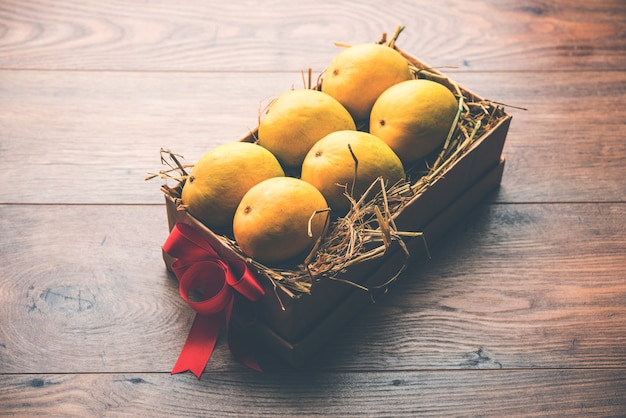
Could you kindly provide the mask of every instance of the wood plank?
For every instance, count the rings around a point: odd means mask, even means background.
[[[4,375],[0,377],[0,409],[6,414],[26,415],[99,416],[105,415],[152,416],[314,416],[520,416],[621,416],[626,409],[626,375],[623,370],[546,370],[542,371],[401,372],[359,373],[282,373],[274,374],[242,373],[206,375],[199,381],[192,376],[175,376],[133,373],[121,374]]]
[[[582,204],[530,205],[485,205],[478,208],[431,251],[432,259],[420,259],[392,286],[390,291],[362,314],[357,321],[320,355],[325,364],[346,369],[368,367],[372,369],[414,367],[430,369],[487,368],[531,368],[626,367],[626,320],[624,266],[626,262],[626,206],[622,204]]]
[[[146,372],[173,365],[193,315],[178,296],[176,280],[166,274],[161,258],[160,247],[167,235],[164,208],[159,206],[62,206],[1,206],[0,234],[3,238],[0,247],[3,262],[0,268],[0,297],[3,303],[0,315],[0,373],[42,370],[46,372],[93,371],[128,368]]]
[[[626,116],[621,109],[626,92],[626,74],[622,72],[604,72],[600,78],[591,73],[492,73],[480,75],[456,72],[449,74],[453,79],[484,97],[514,106],[525,107],[526,111],[510,108],[513,119],[503,154],[507,159],[502,189],[496,200],[500,202],[520,202],[537,201],[552,202],[583,201],[623,201],[626,194],[626,173],[620,162],[626,153],[626,145],[622,139],[626,134]]]
[[[301,73],[167,73],[67,72],[3,71],[0,86],[0,123],[2,127],[0,138],[4,169],[13,176],[6,184],[0,202],[11,203],[161,203],[160,180],[143,181],[147,173],[163,168],[159,161],[159,148],[166,147],[184,155],[187,162],[193,163],[209,148],[239,138],[256,126],[260,110],[274,97],[292,86],[302,87]],[[622,201],[626,193],[626,167],[621,159],[626,153],[626,125],[622,108],[626,85],[626,72],[604,72],[599,79],[594,72],[526,73],[517,72],[475,73],[453,72],[450,77],[484,97],[516,106],[527,107],[527,111],[510,108],[513,119],[504,153],[507,160],[502,190],[495,200],[502,202]]]
[[[390,292],[356,319],[352,326],[331,342],[305,369],[352,370],[364,371],[493,368],[626,368],[626,286],[622,269],[626,261],[626,204],[482,205],[450,239],[433,250],[433,260],[421,262],[408,270]],[[172,367],[188,331],[193,314],[179,298],[175,280],[166,274],[159,249],[167,234],[165,211],[161,205],[148,206],[64,205],[0,205],[0,236],[12,238],[0,243],[0,324],[0,373],[78,373],[167,372]],[[234,361],[222,340],[209,366],[209,371],[241,371],[244,367]],[[284,365],[267,358],[268,369],[279,370]]]
[[[145,183],[144,179],[149,172],[164,169],[159,160],[159,149],[163,147],[181,153],[194,163],[208,149],[222,143],[238,140],[257,125],[259,112],[276,95],[291,88],[301,77],[297,75],[214,74],[102,73],[76,72],[49,73],[47,72],[3,72],[4,83],[0,84],[0,122],[3,127],[0,142],[9,170],[17,179],[8,194],[6,202],[103,203],[163,203],[158,182]]]
[[[0,68],[171,71],[300,71],[309,67],[322,70],[336,51],[333,42],[357,43],[375,41],[384,32],[392,33],[398,24],[406,25],[400,44],[436,65],[448,65],[473,70],[539,70],[626,69],[626,40],[624,36],[626,5],[620,0],[597,2],[563,0],[525,5],[515,1],[484,0],[469,3],[461,0],[445,2],[418,1],[388,4],[382,9],[378,1],[343,1],[321,0],[308,4],[280,1],[270,5],[254,2],[183,2],[167,0],[147,4],[128,1],[101,2],[60,0],[52,3],[44,0],[31,1],[5,0],[0,7],[0,27],[4,27],[0,41]]]

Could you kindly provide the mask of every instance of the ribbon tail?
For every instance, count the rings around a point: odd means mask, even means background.
[[[171,372],[173,374],[189,371],[199,378],[203,372],[210,358],[218,338],[222,325],[222,315],[212,315],[210,316],[197,314],[194,320],[187,338],[178,359]]]
[[[228,342],[229,348],[234,357],[249,368],[258,372],[263,372],[263,371],[256,358],[254,348],[256,345],[254,341],[250,338],[249,334],[237,328],[237,326],[231,327],[232,308],[234,303],[234,300],[226,311],[226,330],[228,338]]]
[[[241,363],[258,372],[263,372],[263,370],[259,364],[253,351],[254,343],[251,339],[248,338],[240,332],[234,332],[232,330],[228,333],[229,347],[231,352]]]

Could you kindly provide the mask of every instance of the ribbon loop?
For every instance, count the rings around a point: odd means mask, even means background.
[[[223,263],[210,260],[205,261],[199,261],[189,266],[179,279],[179,290],[181,296],[193,310],[200,314],[207,315],[211,315],[216,314],[224,310],[233,297],[231,289],[228,285],[227,280],[227,266]]]
[[[251,301],[255,301],[259,299],[264,295],[264,291],[247,267],[246,263],[241,260],[232,260],[229,264],[230,268],[226,277],[228,284],[234,289]]]
[[[199,378],[209,359],[218,338],[222,323],[226,324],[230,349],[243,363],[256,370],[261,370],[249,351],[249,345],[241,343],[241,339],[231,335],[229,326],[234,300],[234,290],[241,294],[250,301],[256,301],[264,295],[264,290],[258,282],[243,260],[226,260],[220,257],[216,250],[192,227],[183,223],[176,223],[163,246],[164,251],[176,259],[172,264],[172,269],[179,281],[179,291],[181,296],[196,313],[191,329],[172,373],[190,371]]]

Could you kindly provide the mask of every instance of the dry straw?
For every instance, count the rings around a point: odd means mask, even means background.
[[[407,266],[410,256],[404,241],[412,238],[425,239],[420,232],[398,231],[393,218],[406,205],[429,188],[431,184],[444,176],[446,172],[478,139],[501,121],[506,115],[503,108],[497,103],[479,98],[458,86],[455,82],[432,68],[428,68],[396,47],[396,39],[405,27],[399,26],[389,41],[384,33],[378,42],[395,48],[405,55],[416,78],[423,78],[438,82],[446,86],[454,93],[459,105],[456,117],[440,150],[431,160],[406,168],[407,179],[392,185],[387,184],[380,178],[373,182],[367,191],[357,201],[346,187],[345,194],[351,202],[351,207],[347,214],[329,222],[326,231],[302,263],[286,268],[267,267],[242,253],[233,239],[224,235],[219,237],[223,243],[245,258],[249,264],[271,281],[275,290],[280,289],[290,297],[295,298],[310,292],[313,285],[322,280],[341,281],[366,291],[371,289],[359,283],[346,280],[344,273],[355,265],[382,257],[394,243],[404,252],[405,261],[390,279],[375,288],[384,288],[394,281]],[[162,155],[167,153],[174,164],[167,164],[171,167],[149,177],[174,178],[181,181],[187,177],[185,169],[191,166],[181,164],[176,154],[162,150]],[[172,196],[175,190],[165,185],[162,190]],[[307,86],[311,89],[311,73],[309,69]],[[321,85],[323,73],[319,76],[317,88]],[[172,176],[173,171],[179,172],[180,176]],[[358,156],[354,156],[356,165]]]

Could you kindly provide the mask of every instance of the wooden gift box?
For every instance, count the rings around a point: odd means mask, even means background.
[[[362,309],[372,302],[372,298],[380,295],[384,289],[366,291],[342,282],[326,279],[314,283],[310,293],[293,298],[275,287],[267,278],[259,274],[259,279],[266,291],[265,297],[255,303],[256,321],[252,325],[240,320],[237,311],[233,312],[232,326],[242,328],[267,349],[294,366],[300,365],[309,358],[337,331],[343,327]],[[503,114],[498,123],[475,140],[469,149],[421,193],[413,197],[410,202],[393,216],[399,231],[422,232],[428,245],[432,245],[461,219],[492,190],[498,186],[501,180],[505,160],[501,156],[511,119],[509,115]],[[343,278],[372,289],[387,282],[406,262],[405,252],[400,250],[399,245],[392,245],[382,257],[354,265],[342,274]],[[225,258],[244,258],[223,242],[220,237],[187,212],[178,208],[180,192],[185,183],[181,182],[176,187],[164,189],[168,220],[170,231],[178,221],[193,226]],[[404,240],[412,259],[425,255],[424,241],[420,236]],[[429,68],[416,58],[400,50],[407,60],[418,68]],[[479,96],[461,87],[464,96],[476,101],[482,100]],[[165,264],[170,269],[172,259],[164,253]],[[250,134],[242,140],[254,142],[254,135]]]

